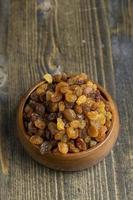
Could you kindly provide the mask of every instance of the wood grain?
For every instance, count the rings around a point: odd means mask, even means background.
[[[133,97],[133,89],[132,85],[133,75],[133,61],[132,57],[133,53],[133,2],[130,0],[114,0],[110,1],[100,0],[69,0],[65,1],[59,0],[32,0],[28,1],[24,0],[19,1],[17,0],[0,0],[0,114],[0,159],[1,163],[0,178],[0,199],[11,200],[28,200],[32,199],[39,200],[45,199],[52,200],[132,200],[133,194],[133,136],[132,132],[133,126],[133,117],[132,113],[133,107],[132,101]],[[110,155],[96,166],[80,172],[70,173],[57,172],[44,167],[32,160],[25,152],[21,146],[16,136],[16,126],[15,122],[16,114],[16,110],[20,96],[30,87],[39,80],[46,71],[53,73],[59,65],[66,71],[82,71],[87,72],[92,79],[97,81],[107,88],[117,102],[121,119],[121,133],[118,141]]]

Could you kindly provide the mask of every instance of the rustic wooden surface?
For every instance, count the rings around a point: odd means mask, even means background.
[[[7,200],[133,200],[133,195],[133,119],[133,54],[133,0],[40,0],[0,0],[0,165],[0,199]],[[16,137],[16,127],[15,122],[16,114],[16,110],[19,98],[28,88],[39,80],[46,71],[53,72],[58,64],[66,71],[82,71],[87,72],[92,79],[97,81],[109,90],[116,101],[119,109],[121,121],[121,129],[119,138],[115,146],[109,156],[96,166],[80,172],[67,173],[51,170],[40,165],[31,159],[23,149]]]

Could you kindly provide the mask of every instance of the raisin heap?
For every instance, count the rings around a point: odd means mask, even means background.
[[[94,146],[103,141],[106,137],[107,133],[110,128],[112,121],[112,115],[111,108],[109,103],[102,95],[96,84],[89,80],[86,74],[82,73],[78,75],[68,75],[64,73],[56,75],[44,74],[44,80],[40,86],[35,90],[31,94],[25,105],[23,115],[24,126],[28,137],[30,142],[34,145],[38,146],[42,155],[48,152],[67,154],[68,153],[77,153],[88,149]]]

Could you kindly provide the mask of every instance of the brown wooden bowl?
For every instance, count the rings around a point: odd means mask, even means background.
[[[85,151],[77,153],[69,153],[65,155],[58,153],[47,153],[43,155],[41,155],[38,147],[30,143],[24,127],[23,120],[23,110],[26,102],[29,97],[29,96],[36,88],[44,83],[44,81],[42,81],[37,84],[31,89],[21,98],[18,109],[17,118],[18,135],[21,142],[24,147],[30,156],[37,161],[42,164],[50,168],[58,170],[67,171],[75,171],[87,168],[88,167],[94,165],[103,159],[111,150],[117,139],[119,131],[119,117],[116,105],[115,104],[108,92],[103,89],[102,87],[97,84],[100,91],[104,98],[108,100],[110,103],[112,111],[113,118],[112,121],[112,125],[104,141],[99,143],[95,146]]]

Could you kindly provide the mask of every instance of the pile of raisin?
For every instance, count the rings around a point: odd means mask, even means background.
[[[82,73],[78,75],[68,75],[64,73],[56,75],[44,74],[44,80],[40,86],[30,95],[25,105],[23,115],[23,119],[25,128],[30,142],[34,145],[38,146],[41,154],[46,154],[44,153],[51,152],[55,153],[59,152],[63,154],[71,153],[75,153],[79,152],[84,151],[96,145],[105,139],[112,122],[112,117],[111,108],[109,102],[104,98],[99,90],[98,91],[97,85],[90,81],[85,73]]]

